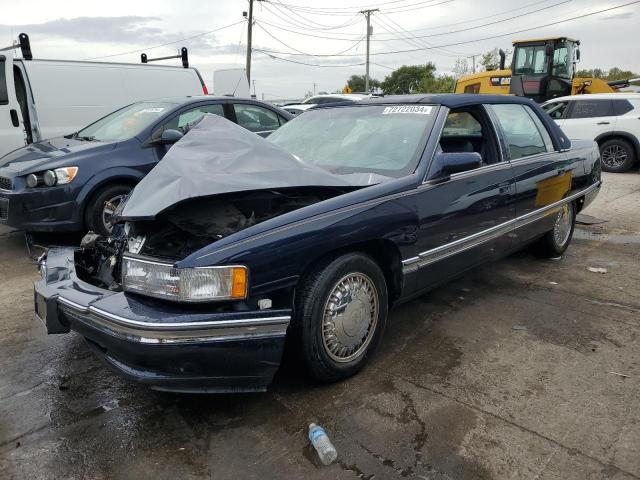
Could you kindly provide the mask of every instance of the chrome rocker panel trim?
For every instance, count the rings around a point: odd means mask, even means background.
[[[595,183],[583,190],[544,207],[490,228],[476,233],[469,236],[420,253],[416,256],[403,260],[403,274],[412,273],[421,268],[470,249],[509,233],[540,219],[547,215],[553,210],[571,201],[575,200],[596,190],[601,187],[601,181]]]

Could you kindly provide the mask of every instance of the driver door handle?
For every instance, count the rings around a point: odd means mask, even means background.
[[[597,125],[608,125],[611,123],[607,121],[600,121],[602,122],[598,122]]]

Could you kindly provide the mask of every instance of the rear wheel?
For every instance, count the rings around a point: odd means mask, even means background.
[[[388,304],[388,294],[384,275],[375,261],[364,254],[350,253],[339,257],[307,275],[302,281],[296,295],[296,312],[293,331],[299,351],[309,371],[316,379],[327,382],[341,380],[357,373],[365,364],[379,343],[386,323]]]
[[[604,142],[600,145],[600,149],[602,168],[604,171],[617,173],[624,172],[630,169],[635,162],[635,152],[632,146],[627,140],[616,138]]]
[[[133,187],[122,184],[113,184],[102,188],[94,195],[87,208],[86,215],[86,224],[89,229],[101,235],[108,236],[111,231],[111,221],[115,211],[118,206],[131,191]]]
[[[541,257],[548,258],[558,257],[564,253],[568,247],[571,241],[575,225],[575,206],[573,202],[569,202],[562,206],[556,217],[553,229],[548,232],[539,240],[533,246],[534,252]]]

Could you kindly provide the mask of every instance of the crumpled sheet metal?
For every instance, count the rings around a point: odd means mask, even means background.
[[[335,175],[321,168],[305,163],[278,146],[220,116],[207,115],[169,150],[163,159],[134,189],[119,215],[122,220],[135,220],[152,219],[158,214],[172,205],[191,198],[243,191],[304,186],[367,186],[389,178],[373,174]]]

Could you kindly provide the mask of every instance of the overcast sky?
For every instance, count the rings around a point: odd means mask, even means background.
[[[365,18],[357,12],[365,7],[380,8],[372,17],[371,76],[381,80],[395,68],[405,64],[435,63],[439,72],[450,73],[458,58],[480,53],[496,47],[509,48],[512,40],[561,35],[580,39],[582,58],[579,68],[621,68],[640,72],[640,53],[638,45],[638,30],[640,26],[640,3],[549,26],[542,25],[630,3],[634,0],[514,0],[510,2],[495,0],[271,0],[255,3],[253,43],[255,49],[271,51],[271,57],[254,50],[252,72],[259,98],[297,98],[312,90],[331,91],[341,88],[351,74],[364,74],[365,31]],[[139,62],[140,51],[146,51],[149,57],[175,54],[182,45],[189,48],[191,64],[200,70],[209,88],[213,92],[213,70],[245,66],[247,25],[241,13],[248,8],[248,0],[152,0],[111,0],[107,2],[90,2],[86,0],[22,0],[18,2],[2,1],[0,24],[0,47],[6,46],[22,32],[30,35],[34,58],[85,59],[109,56],[102,61]],[[287,53],[323,55],[341,53],[333,57],[293,55]],[[148,48],[175,41],[173,45]],[[300,65],[291,61],[325,66]],[[388,54],[398,50],[411,52]]]

